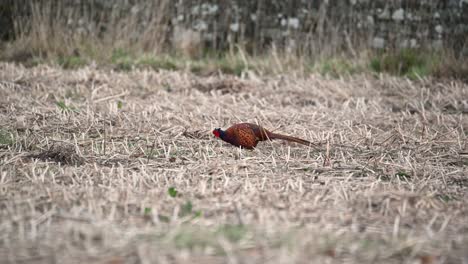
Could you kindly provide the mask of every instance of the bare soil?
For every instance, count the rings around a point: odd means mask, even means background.
[[[141,70],[118,72],[90,67],[70,71],[47,66],[31,68],[0,63],[0,263],[351,263],[468,263],[468,85],[456,81],[410,80],[395,77],[362,75],[332,79],[317,75],[307,77],[285,76],[262,77],[248,74],[243,78],[227,76],[195,76],[189,73]],[[259,123],[269,130],[306,139],[320,145],[317,149],[280,141],[261,142],[254,151],[238,149],[213,137],[211,130],[217,127],[226,128],[236,122]]]

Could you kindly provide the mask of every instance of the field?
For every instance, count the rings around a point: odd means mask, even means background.
[[[141,69],[123,72],[87,67],[70,71],[43,65],[32,68],[0,63],[0,263],[350,263],[468,263],[468,85],[458,81],[439,81],[432,79],[410,80],[400,77],[361,75],[333,78],[313,74],[306,77],[290,75],[266,77],[248,73],[242,78],[225,75],[198,76],[184,71],[155,71]],[[236,122],[258,123],[271,130],[316,142],[315,148],[279,141],[261,142],[255,150],[241,150],[214,138],[210,131],[217,127],[226,128]]]

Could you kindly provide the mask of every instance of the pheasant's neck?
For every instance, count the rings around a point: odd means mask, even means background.
[[[219,132],[219,137],[224,140],[225,140],[226,135],[225,131],[221,130]]]

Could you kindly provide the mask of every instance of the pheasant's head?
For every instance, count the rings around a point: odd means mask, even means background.
[[[213,130],[212,133],[213,133],[215,137],[222,137],[223,133],[224,135],[224,130],[223,132],[220,128],[217,128]]]

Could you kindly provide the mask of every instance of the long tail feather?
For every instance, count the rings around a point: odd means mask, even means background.
[[[270,139],[280,139],[289,141],[301,144],[308,146],[314,146],[314,144],[306,140],[295,137],[289,136],[273,133],[272,132],[269,136]]]

